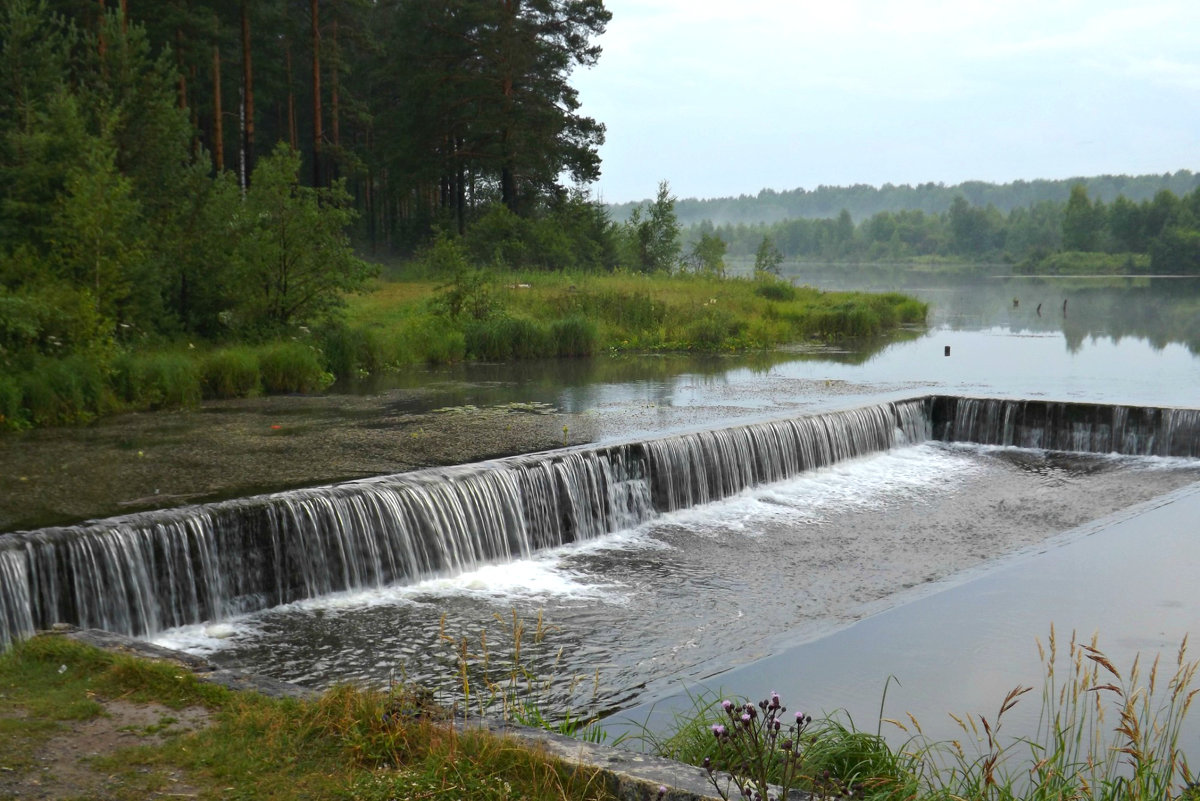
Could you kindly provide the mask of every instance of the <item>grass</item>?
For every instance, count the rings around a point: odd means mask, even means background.
[[[469,359],[488,361],[592,356],[628,352],[722,353],[766,350],[804,340],[828,341],[876,337],[925,320],[927,305],[902,295],[820,291],[775,280],[725,279],[694,275],[543,273],[498,275],[474,271],[451,281],[376,281],[372,291],[349,298],[345,318],[274,342],[210,347],[191,344],[44,360],[29,370],[0,376],[0,430],[83,423],[114,411],[182,408],[206,399],[251,397],[261,393],[308,393],[324,390],[336,378],[355,378],[423,364],[442,364]]]
[[[211,711],[213,724],[199,732],[170,734],[161,744],[133,747],[92,759],[91,767],[114,780],[111,798],[143,798],[178,774],[205,799],[358,799],[370,801],[398,798],[445,799],[606,799],[610,797],[592,773],[551,759],[542,752],[484,732],[456,729],[418,694],[400,687],[388,693],[339,687],[313,701],[273,700],[251,693],[237,693],[203,683],[176,667],[103,652],[56,636],[44,636],[21,642],[0,657],[0,764],[16,773],[34,769],[34,754],[52,738],[64,736],[76,723],[103,715],[103,701],[118,698],[139,702],[157,702],[174,709],[200,705]]]
[[[927,799],[934,801],[1061,801],[1141,801],[1200,798],[1200,793],[1180,742],[1182,726],[1198,689],[1192,687],[1198,663],[1188,659],[1186,637],[1170,666],[1155,660],[1147,672],[1138,661],[1123,675],[1093,642],[1084,644],[1072,638],[1062,653],[1052,628],[1047,647],[1038,644],[1044,668],[1040,719],[1035,733],[1014,738],[1003,735],[1004,718],[1033,688],[1017,686],[1002,700],[995,716],[955,716],[963,737],[947,742],[931,742],[922,735],[918,721],[882,721],[898,727],[908,739],[899,747],[891,747],[879,734],[859,731],[850,722],[833,715],[784,732],[790,736],[781,752],[777,743],[762,749],[764,727],[736,722],[743,709],[754,711],[744,700],[723,702],[714,695],[694,698],[694,710],[677,716],[672,730],[662,737],[646,731],[637,736],[649,750],[666,757],[714,768],[714,786],[728,799],[745,786],[765,796],[767,784],[790,781],[820,798],[845,796],[892,801]],[[760,703],[764,718],[771,713],[771,702]],[[733,777],[721,781],[722,770]]]

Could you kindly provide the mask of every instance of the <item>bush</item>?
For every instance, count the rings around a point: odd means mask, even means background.
[[[281,342],[266,347],[260,352],[259,362],[264,390],[269,393],[306,393],[320,391],[332,382],[333,376],[324,370],[314,349],[299,342]]]
[[[317,334],[325,359],[327,369],[339,379],[374,374],[400,363],[402,350],[395,336],[389,337],[380,327],[351,327],[342,323],[335,323],[321,329]]]
[[[161,352],[148,354],[124,354],[117,359],[113,376],[113,386],[118,397],[127,404],[137,409],[154,409],[195,405],[201,398],[201,378],[199,366],[193,356],[182,352]]]
[[[734,341],[744,324],[734,319],[730,313],[723,310],[709,307],[692,322],[686,326],[684,335],[688,346],[696,350],[707,351],[714,351],[734,346]]]
[[[258,356],[252,349],[243,347],[220,349],[209,354],[203,360],[201,369],[203,380],[204,396],[208,398],[236,398],[253,396],[260,390],[261,379]]]
[[[556,355],[563,357],[587,356],[596,353],[599,338],[596,325],[591,321],[579,316],[574,316],[565,319],[554,321],[550,328],[550,337],[553,342]]]
[[[797,295],[795,287],[789,283],[778,281],[760,282],[755,286],[754,293],[759,296],[768,300],[783,302],[787,302],[795,300]]]
[[[111,409],[112,401],[104,370],[99,362],[83,356],[73,356],[65,359],[42,360],[31,370],[14,379],[20,386],[20,419],[38,426],[57,425],[85,422]],[[16,407],[16,402],[10,399],[6,402],[10,408]]]
[[[22,407],[22,393],[20,384],[15,377],[0,374],[0,430],[7,429],[20,429],[26,427],[29,423],[25,411]]]
[[[467,330],[466,339],[467,352],[471,357],[482,360],[499,361],[544,357],[552,354],[550,339],[546,331],[534,321],[525,318],[507,317],[498,317],[475,323]]]

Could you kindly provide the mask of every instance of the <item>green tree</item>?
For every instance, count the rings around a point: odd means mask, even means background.
[[[668,182],[661,180],[655,200],[644,213],[641,206],[635,208],[625,226],[627,257],[630,267],[643,272],[672,272],[678,264],[682,247],[680,227],[674,209],[676,198],[671,195]]]
[[[780,269],[783,259],[783,255],[774,243],[770,236],[764,235],[755,254],[755,274],[770,274],[778,277],[781,273]]]
[[[1102,222],[1102,207],[1094,206],[1088,196],[1086,187],[1082,184],[1077,184],[1071,188],[1070,198],[1067,203],[1063,225],[1063,249],[1070,251],[1092,252],[1099,248]]]
[[[604,125],[579,113],[580,99],[568,80],[575,67],[595,65],[601,50],[595,43],[611,16],[600,0],[462,0],[452,3],[429,3],[422,0],[388,0],[377,7],[384,41],[376,61],[377,91],[384,96],[377,123],[386,143],[382,165],[401,177],[399,189],[423,203],[434,197],[439,210],[455,218],[458,231],[465,231],[469,207],[497,200],[522,217],[536,216],[539,204],[561,192],[564,175],[581,184],[599,177],[598,146],[603,143]]]
[[[140,207],[133,193],[132,181],[118,172],[115,165],[115,149],[101,137],[92,139],[78,166],[69,173],[50,228],[50,260],[59,275],[77,287],[86,289],[93,294],[100,314],[106,319],[127,326],[151,322],[138,317],[146,308],[131,308],[130,300],[135,288],[147,289],[153,299],[153,288],[138,284],[150,279],[145,270],[145,249],[140,238]]]
[[[694,271],[707,273],[720,277],[724,277],[725,271],[724,257],[728,247],[720,236],[704,232],[699,240],[694,245],[689,258]]]
[[[231,322],[250,330],[276,331],[297,325],[319,322],[341,307],[345,293],[361,289],[374,270],[354,255],[346,233],[354,215],[342,182],[319,190],[299,184],[301,161],[298,153],[281,143],[269,157],[259,160],[244,202],[234,223],[241,244],[235,255],[237,272]]]

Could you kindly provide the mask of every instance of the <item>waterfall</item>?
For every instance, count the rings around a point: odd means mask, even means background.
[[[1069,402],[939,397],[932,399],[933,437],[938,440],[1064,451],[1186,457],[1200,457],[1200,410],[1156,407],[1136,407]]]
[[[811,416],[672,436],[627,444],[555,451],[445,469],[435,469],[191,507],[136,514],[77,525],[0,535],[0,646],[59,621],[139,636],[340,591],[371,588],[469,571],[485,564],[525,558],[535,551],[634,527],[660,513],[725,498],[757,484],[780,480],[813,468],[929,437],[929,400],[918,399]]]

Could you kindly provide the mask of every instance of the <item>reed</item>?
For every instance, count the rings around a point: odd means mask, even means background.
[[[447,633],[443,615],[439,629],[438,644],[457,677],[456,690],[442,703],[461,714],[496,717],[509,722],[548,730],[596,742],[606,740],[606,735],[597,725],[601,716],[599,707],[600,679],[598,670],[589,675],[561,673],[564,646],[555,647],[549,638],[559,630],[547,624],[541,612],[532,620],[523,619],[514,608],[507,618],[495,613],[492,629],[484,627],[472,635]]]
[[[175,408],[194,405],[201,399],[202,391],[201,369],[195,354],[179,350],[168,350],[142,353],[128,352],[117,357],[113,373],[114,391],[127,407],[138,409]]]
[[[259,350],[259,362],[263,388],[269,393],[307,393],[322,390],[332,382],[333,376],[325,370],[315,349],[307,344],[293,341],[272,343]]]
[[[1168,666],[1155,659],[1146,673],[1138,658],[1123,675],[1093,641],[1081,644],[1073,635],[1062,653],[1053,627],[1046,647],[1038,643],[1044,671],[1039,722],[1034,733],[1011,738],[1004,733],[1005,718],[1034,688],[1018,685],[1001,700],[995,715],[953,716],[964,736],[950,741],[928,741],[916,720],[880,720],[903,730],[909,738],[899,747],[889,747],[879,733],[865,733],[837,717],[823,717],[799,728],[783,748],[758,725],[775,701],[760,702],[754,724],[742,725],[743,716],[755,708],[744,701],[717,702],[713,695],[693,699],[694,709],[679,715],[665,737],[645,731],[633,738],[655,753],[728,773],[730,785],[715,785],[728,799],[727,790],[749,788],[767,798],[767,785],[799,786],[819,796],[879,799],[936,799],[940,801],[1061,801],[1141,801],[1197,798],[1197,785],[1180,742],[1182,726],[1198,689],[1192,688],[1198,663],[1188,659],[1186,637]]]
[[[250,397],[259,393],[262,385],[258,354],[253,348],[242,346],[216,350],[203,356],[201,367],[204,394],[206,398],[224,399]]]

